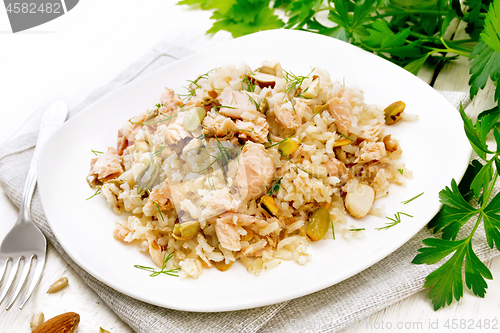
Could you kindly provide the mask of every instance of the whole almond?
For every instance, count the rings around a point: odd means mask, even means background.
[[[44,323],[36,328],[32,333],[73,333],[77,328],[80,321],[80,315],[74,312],[68,312],[63,314],[59,315],[48,320]]]

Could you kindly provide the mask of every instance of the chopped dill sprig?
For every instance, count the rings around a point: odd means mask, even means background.
[[[259,109],[259,105],[253,97],[252,97],[247,93],[246,93],[249,98],[254,104],[256,107],[257,112]]]
[[[309,88],[308,86],[306,89],[299,94],[298,93],[297,97],[307,99],[312,99],[312,97],[307,97],[302,94],[305,93]]]
[[[293,133],[293,134],[282,140],[267,147],[265,148],[267,149],[275,146],[280,144],[290,138],[296,134],[297,133]]]
[[[208,74],[215,69],[212,69],[207,72],[199,76],[194,80],[185,80],[189,83],[188,87],[183,87],[187,89],[187,94],[182,94],[178,96],[183,96],[183,100],[186,100],[194,96],[197,88],[201,88],[201,86],[197,83],[202,79],[208,79]]]
[[[134,265],[134,267],[140,269],[145,270],[149,272],[151,272],[150,277],[155,277],[161,274],[164,274],[176,277],[178,277],[179,268],[175,268],[167,270],[165,270],[168,261],[172,258],[175,251],[176,250],[174,250],[166,255],[170,248],[167,248],[164,254],[164,256],[161,270],[158,270],[154,268],[146,266],[138,265]]]
[[[411,202],[419,197],[425,193],[423,192],[419,194],[412,198],[401,202],[402,203],[405,205]]]
[[[382,230],[386,230],[400,223],[401,223],[401,215],[404,215],[413,218],[413,216],[402,212],[396,212],[398,213],[394,214],[394,218],[388,217],[386,216],[387,219],[391,221],[392,222],[385,223],[387,224],[383,227],[377,228],[374,229],[379,231]]]
[[[324,111],[328,106],[328,104],[324,104],[326,105],[324,106],[317,112],[311,117],[311,120],[317,115]]]
[[[293,100],[287,100],[289,101],[291,105],[295,115],[297,115],[297,113],[294,105],[292,101]]]
[[[238,148],[237,152],[233,152],[231,148],[226,148],[228,147],[223,146],[217,137],[215,137],[217,147],[213,148],[208,147],[204,148],[208,150],[213,149],[218,149],[219,151],[218,155],[207,154],[215,160],[210,163],[207,167],[201,170],[194,172],[200,173],[209,169],[213,165],[217,162],[221,163],[222,167],[226,167],[232,160],[238,158],[244,145]]]
[[[183,107],[187,104],[184,104],[178,107],[182,110],[180,111],[187,111],[193,108],[194,107],[196,106],[193,104],[188,107],[189,108],[185,108]]]
[[[366,229],[364,228],[357,228],[353,229],[349,229],[349,231],[363,231]]]
[[[284,157],[297,168],[302,171],[306,173],[312,177],[316,179],[318,179],[318,178],[307,171],[303,169],[293,162],[287,157]]]
[[[213,110],[214,108],[215,112],[220,112],[218,111],[222,108],[234,109],[237,109],[237,107],[230,106],[216,105],[217,106],[213,106]]]
[[[101,188],[98,188],[94,194],[86,199],[87,200],[89,200],[98,195],[101,193]]]
[[[167,146],[165,145],[161,145],[160,144],[159,149],[152,153],[152,156],[158,156],[162,154],[164,150]]]
[[[215,191],[216,189],[214,185],[211,181],[211,179],[214,180],[210,177],[208,177],[207,180],[207,182],[211,190]]]
[[[292,73],[293,72],[287,72],[286,70],[282,70],[285,72],[286,88],[285,90],[286,94],[290,93],[293,89],[297,90],[297,88],[301,86],[304,80],[308,78],[310,74],[314,71],[314,67],[307,76],[298,76]]]
[[[397,171],[402,175],[403,175],[403,171],[405,170],[398,168]]]
[[[255,90],[255,84],[253,80],[249,78],[247,73],[245,73],[244,77],[241,81],[242,85],[243,83],[246,84],[246,88],[243,87],[243,84],[242,86],[242,90],[246,90],[250,92],[254,92]],[[252,74],[254,73],[249,73]]]
[[[99,154],[103,154],[103,152],[94,150],[93,149],[91,150],[93,154],[94,153],[97,157],[98,155]]]
[[[335,240],[335,234],[333,221],[331,219],[331,228],[332,232],[333,240]]]
[[[159,103],[155,105],[159,110],[163,105],[164,107],[164,104],[163,103]]]
[[[353,139],[347,136],[341,132],[337,130],[336,129],[336,133],[337,133],[343,137],[351,141],[355,141]]]
[[[167,118],[158,121],[152,122],[133,122],[129,120],[129,121],[131,124],[142,125],[151,125],[167,121],[172,119],[178,116],[177,115],[177,114],[170,116],[168,116],[162,113],[160,113],[161,115],[166,117]]]
[[[152,202],[156,205],[157,208],[159,213],[162,220],[163,221],[165,221],[160,208],[158,203],[157,202],[153,200]]]
[[[234,129],[230,130],[227,130],[227,132],[238,132],[242,131],[245,132],[254,133],[254,131],[253,130],[241,129]]]
[[[278,192],[280,187],[281,181],[284,178],[282,177],[277,181],[276,181],[268,190],[266,185],[267,195],[271,196]]]

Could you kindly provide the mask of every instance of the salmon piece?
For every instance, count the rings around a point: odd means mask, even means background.
[[[151,192],[147,203],[144,208],[151,208],[154,204],[155,201],[161,209],[165,211],[174,208],[172,199],[172,195],[168,184],[168,180],[164,180],[166,181],[160,185],[154,188]]]
[[[222,115],[218,115],[214,118],[209,115],[204,118],[203,122],[203,126],[204,124],[203,131],[204,134],[210,134],[218,137],[222,137],[226,135],[231,131],[234,131],[236,128],[236,126],[232,119]]]
[[[235,91],[230,87],[226,87],[217,98],[221,106],[229,106],[232,108],[227,108],[221,107],[218,111],[223,115],[233,118],[237,118],[241,119],[244,112],[257,112],[256,106],[252,99],[259,103],[259,97],[257,94],[250,92],[245,92]]]
[[[335,119],[335,123],[337,127],[338,131],[345,135],[348,135],[351,125],[352,119],[353,109],[349,101],[344,97],[341,98],[335,97],[329,101],[328,105],[328,109],[331,115]]]
[[[247,121],[236,120],[236,132],[238,133],[238,137],[244,139],[250,139],[255,142],[259,143],[263,143],[267,142],[267,136],[269,132],[269,125],[266,119],[258,117],[253,122]]]
[[[273,159],[271,157],[265,149],[263,145],[249,141],[244,146],[238,160],[238,168],[234,182],[234,184],[240,199],[244,201],[248,201],[261,196],[266,193],[266,188],[269,187],[274,176],[276,170]]]
[[[164,113],[162,114],[172,115],[178,112],[178,107],[182,105],[183,103],[181,99],[176,95],[174,94],[174,90],[168,89],[170,88],[165,88],[165,91],[161,94],[160,101],[163,106],[159,108],[159,112]]]
[[[119,129],[118,133],[117,144],[117,152],[119,156],[122,156],[123,154],[124,148],[125,150],[128,146],[128,141],[127,137],[123,135],[122,129]]]
[[[165,141],[169,144],[175,144],[184,138],[191,137],[191,133],[185,130],[183,123],[184,115],[185,117],[186,112],[181,112],[176,116],[174,123],[170,124],[165,132],[164,137]]]
[[[118,154],[116,148],[108,148],[107,152],[100,155],[98,157],[92,165],[90,174],[96,175],[100,181],[104,181],[108,179],[116,178],[123,173],[123,169],[121,163],[121,158]]]
[[[241,246],[240,239],[241,235],[236,230],[235,226],[228,223],[222,222],[218,218],[215,227],[216,234],[220,243],[222,247],[232,251],[237,251],[241,250]]]
[[[335,158],[331,158],[325,163],[325,167],[327,168],[328,173],[330,177],[337,177],[343,181],[346,182],[349,174],[349,171],[345,164],[339,160]]]
[[[356,153],[357,158],[355,162],[368,162],[376,160],[380,160],[386,156],[386,151],[385,146],[383,142],[371,142],[365,141],[360,145],[361,149]]]
[[[297,120],[297,116],[293,114],[293,112],[281,107],[276,104],[273,109],[276,121],[284,127],[294,129],[292,128],[297,128],[299,125]]]
[[[239,208],[241,202],[235,200],[232,194],[230,193],[229,188],[222,188],[224,189],[215,190],[212,197],[210,201],[207,205],[207,209],[216,212],[222,213],[228,211],[236,212]]]

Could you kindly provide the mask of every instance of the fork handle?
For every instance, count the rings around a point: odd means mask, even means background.
[[[34,153],[30,165],[23,192],[20,209],[20,217],[24,218],[24,220],[31,220],[30,206],[37,180],[37,171],[38,159],[43,146],[50,137],[64,122],[67,116],[68,110],[66,104],[61,101],[54,101],[49,107],[42,117],[41,125]]]

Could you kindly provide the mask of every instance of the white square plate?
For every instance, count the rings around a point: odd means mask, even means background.
[[[40,158],[38,183],[44,209],[51,227],[60,243],[73,260],[94,277],[118,291],[145,302],[173,309],[204,312],[236,310],[272,304],[305,295],[335,284],[367,268],[393,252],[418,232],[439,210],[438,192],[450,184],[452,177],[459,181],[465,172],[471,152],[458,111],[437,92],[418,78],[401,68],[376,56],[351,45],[330,37],[293,30],[271,30],[235,39],[178,61],[130,83],[99,100],[71,119],[52,137],[45,147]],[[306,75],[314,66],[328,70],[333,80],[344,81],[349,86],[358,86],[364,91],[367,103],[384,106],[401,99],[407,104],[406,112],[419,115],[416,122],[402,122],[386,127],[386,131],[399,140],[403,150],[401,159],[415,175],[402,186],[391,186],[389,196],[375,202],[376,207],[384,205],[388,217],[401,210],[414,218],[402,216],[402,223],[383,231],[374,230],[390,221],[384,218],[369,216],[359,220],[350,219],[348,223],[366,229],[363,239],[346,241],[340,235],[311,244],[308,249],[312,257],[305,266],[283,261],[278,267],[256,276],[247,272],[243,265],[237,264],[225,272],[207,268],[198,279],[180,279],[164,275],[151,278],[147,272],[134,268],[135,264],[154,266],[150,258],[138,251],[138,247],[116,241],[112,234],[117,217],[101,196],[85,201],[93,192],[85,182],[93,149],[102,151],[108,146],[115,146],[117,133],[123,122],[156,104],[164,87],[174,88],[177,93],[184,93],[186,82],[215,67],[230,63],[239,64],[244,61],[253,68],[258,67],[262,60],[279,59],[285,69],[299,75]],[[422,196],[407,205],[400,203],[422,192]]]

